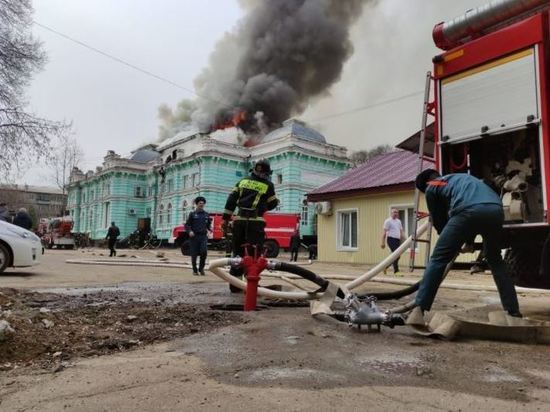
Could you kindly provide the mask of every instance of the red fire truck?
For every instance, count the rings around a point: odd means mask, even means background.
[[[38,230],[41,234],[41,238],[43,245],[49,249],[54,247],[61,248],[73,249],[75,245],[75,240],[72,232],[73,224],[73,219],[69,216],[63,216],[65,217],[60,217],[41,219]]]
[[[433,58],[434,102],[426,106],[435,118],[434,126],[435,156],[436,165],[443,174],[460,172],[469,173],[483,179],[501,194],[505,210],[505,237],[502,248],[507,248],[506,258],[512,270],[517,285],[550,288],[550,268],[542,274],[542,259],[550,254],[550,122],[550,3],[546,0],[500,0],[467,12],[453,20],[435,25],[433,33],[435,44],[444,51]]]
[[[267,256],[271,258],[277,257],[281,248],[288,249],[290,245],[290,239],[295,230],[299,229],[300,218],[298,214],[284,213],[267,213],[263,216],[266,222],[266,239],[264,243],[266,250]],[[221,229],[222,218],[223,214],[219,213],[211,213],[213,231],[209,236],[209,247],[220,250],[224,250],[226,246],[226,240]],[[181,248],[183,254],[188,256],[189,250],[189,240],[183,224],[174,228],[169,242]]]

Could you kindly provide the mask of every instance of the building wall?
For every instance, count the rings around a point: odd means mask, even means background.
[[[200,195],[207,199],[206,209],[210,212],[223,212],[228,195],[238,181],[248,175],[254,160],[247,153],[254,153],[255,148],[245,150],[241,147],[218,144],[212,139],[199,137],[186,141],[184,147],[179,148],[177,160],[164,163],[165,177],[162,185],[159,173],[160,164],[139,165],[142,170],[126,171],[108,167],[95,174],[90,172],[71,184],[69,191],[69,209],[75,220],[75,231],[90,233],[91,239],[99,239],[105,236],[108,226],[105,222],[115,221],[124,237],[135,230],[140,217],[150,217],[152,230],[162,239],[169,239],[173,228],[185,221],[189,212],[193,210],[193,200]],[[322,184],[341,176],[350,166],[345,158],[329,160],[321,154],[304,153],[290,143],[286,147],[278,141],[271,154],[258,153],[256,157],[264,157],[270,160],[274,172],[273,179],[277,195],[282,202],[276,211],[300,214],[305,218],[301,225],[302,235],[316,234],[316,218],[313,205],[304,204],[305,194]],[[261,149],[266,153],[271,146],[265,143]],[[127,159],[117,160],[115,161],[128,163]],[[172,153],[173,146],[165,151]],[[193,153],[186,157],[181,153]],[[138,186],[140,196],[135,195]]]
[[[389,216],[391,208],[395,207],[399,209],[406,207],[412,208],[414,204],[414,191],[408,191],[371,195],[332,200],[332,216],[318,215],[318,259],[325,262],[336,262],[375,265],[391,253],[386,245],[385,249],[380,248],[382,233],[383,222]],[[358,225],[357,242],[357,250],[351,251],[338,250],[338,211],[357,210]],[[414,264],[419,266],[424,265],[426,244],[422,243],[417,248],[417,258]],[[399,265],[401,270],[407,270],[409,263],[409,254],[407,251],[400,259]],[[476,254],[462,254],[457,261],[462,262],[470,262],[475,260]],[[421,195],[420,210],[427,211],[424,196]],[[432,233],[432,250],[438,238],[435,229]],[[420,225],[427,221],[423,219]],[[407,222],[403,222],[404,227]]]
[[[60,189],[57,194],[53,188],[48,192],[39,191],[39,187],[35,189],[31,186],[19,185],[15,187],[11,186],[4,186],[0,187],[0,200],[6,203],[9,210],[14,214],[22,207],[27,209],[35,221],[32,223],[36,226],[41,218],[55,217],[61,215],[67,201],[67,194],[63,195]]]

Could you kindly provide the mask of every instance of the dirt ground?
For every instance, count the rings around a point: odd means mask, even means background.
[[[0,277],[0,318],[8,321],[15,330],[0,346],[0,410],[12,411],[105,410],[312,410],[360,410],[546,410],[550,397],[550,346],[463,339],[449,342],[418,337],[407,327],[383,328],[381,333],[370,333],[313,319],[306,307],[273,307],[252,313],[211,310],[210,305],[242,302],[242,296],[229,295],[227,286],[210,273],[204,277],[193,277],[190,269],[83,265],[66,264],[65,259],[102,257],[103,251],[47,251],[40,266],[28,269],[9,270]],[[444,311],[499,304],[496,293],[440,289],[435,310]],[[366,267],[314,263],[309,269],[321,274],[359,275]],[[449,280],[456,283],[492,284],[491,276],[453,272]],[[520,294],[521,304],[547,308],[550,315],[550,294]],[[396,286],[372,283],[371,290],[390,290]],[[171,260],[184,260],[175,250],[164,251]],[[139,251],[139,258],[155,259],[152,253]],[[406,276],[417,279],[418,273]]]

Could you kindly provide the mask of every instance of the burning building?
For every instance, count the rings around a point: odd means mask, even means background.
[[[305,202],[305,193],[342,175],[349,167],[346,148],[328,143],[322,134],[296,119],[283,122],[282,127],[272,130],[260,140],[256,139],[253,145],[243,146],[243,142],[250,142],[250,137],[235,127],[221,129],[211,133],[202,133],[195,127],[191,126],[159,144],[142,147],[126,158],[110,152],[105,156],[103,164],[93,172],[72,171],[68,195],[68,209],[75,221],[75,231],[89,233],[92,239],[104,239],[109,223],[114,220],[120,228],[123,236],[136,230],[138,218],[150,218],[152,230],[162,239],[168,239],[174,226],[181,224],[192,209],[193,199],[200,194],[207,198],[207,209],[212,212],[223,212],[227,195],[238,180],[247,175],[254,162],[261,158],[269,158],[274,172],[272,178],[280,201],[279,212],[301,213],[301,233],[306,236],[316,234],[316,218],[314,205]]]

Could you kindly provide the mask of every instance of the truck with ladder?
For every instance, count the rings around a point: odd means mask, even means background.
[[[500,194],[504,206],[505,220],[502,247],[516,285],[550,289],[550,151],[550,2],[546,0],[498,0],[472,10],[450,21],[437,24],[433,31],[433,39],[442,52],[433,58],[433,71],[427,74],[422,128],[418,140],[420,167],[426,157],[432,158],[441,174],[468,173],[480,178]],[[415,201],[418,206],[418,192]]]

